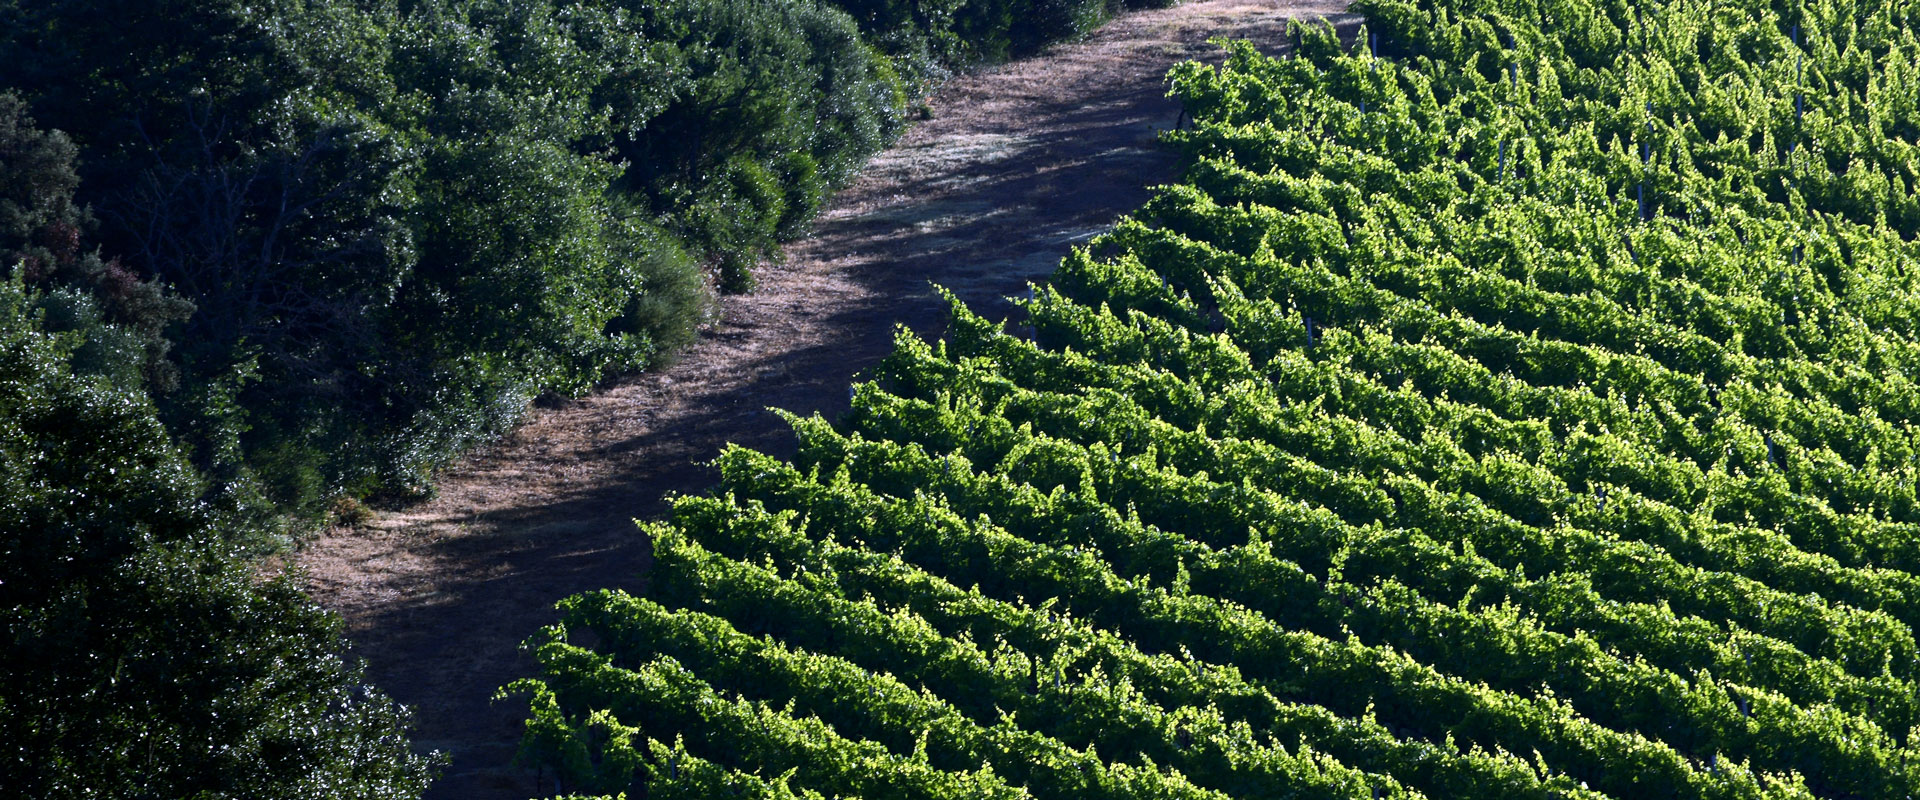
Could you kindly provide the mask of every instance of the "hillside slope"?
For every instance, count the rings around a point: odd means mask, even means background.
[[[1363,35],[1304,28],[1285,58],[1236,42],[1225,67],[1183,63],[1172,82],[1196,126],[1167,135],[1189,158],[1181,178],[1062,262],[1009,323],[956,303],[940,341],[903,333],[837,418],[788,415],[800,445],[790,456],[729,448],[719,489],[677,500],[670,519],[641,526],[653,546],[646,588],[571,596],[536,647],[540,674],[511,686],[534,714],[525,751],[586,796],[1118,800],[1254,798],[1882,798],[1920,795],[1920,242],[1914,164],[1920,149],[1920,42],[1914,6],[1827,0],[1781,5],[1755,0],[1355,0]]]
[[[673,365],[560,408],[540,410],[516,435],[440,477],[437,500],[382,514],[363,528],[330,532],[299,557],[315,597],[343,614],[374,681],[419,712],[419,743],[451,752],[454,763],[429,797],[524,797],[535,789],[526,773],[508,767],[525,710],[487,702],[495,688],[531,669],[516,646],[552,619],[552,603],[577,591],[610,586],[636,588],[650,557],[630,518],[663,513],[666,494],[702,490],[715,480],[705,464],[730,441],[778,453],[792,451],[790,428],[766,408],[835,415],[846,409],[848,382],[891,350],[896,323],[937,336],[946,308],[930,287],[944,285],[987,314],[1007,312],[1003,297],[1050,273],[1072,244],[1087,239],[1148,198],[1147,187],[1174,178],[1175,157],[1154,142],[1179,116],[1161,78],[1177,61],[1214,54],[1208,38],[1230,35],[1277,47],[1289,19],[1338,13],[1343,4],[1212,0],[1122,17],[1086,40],[1029,60],[955,79],[932,100],[933,115],[869,164],[862,178],[832,201],[812,236],[789,249],[787,262],[762,272],[758,293],[728,299],[719,321]]]

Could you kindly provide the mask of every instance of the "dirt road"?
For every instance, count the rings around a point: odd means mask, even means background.
[[[958,78],[932,98],[933,116],[871,162],[861,179],[835,198],[811,237],[790,247],[786,263],[763,271],[757,293],[725,300],[719,321],[673,365],[557,409],[538,410],[516,434],[440,477],[437,499],[319,539],[298,559],[316,598],[344,615],[358,655],[368,659],[372,680],[418,713],[417,743],[452,754],[452,764],[429,798],[523,798],[553,790],[511,765],[524,707],[487,700],[497,687],[532,670],[517,645],[553,619],[552,603],[575,592],[602,587],[640,588],[650,549],[631,521],[661,515],[667,494],[698,492],[712,483],[704,464],[728,441],[785,454],[792,437],[769,407],[833,416],[846,408],[849,383],[889,350],[895,324],[937,336],[943,318],[931,285],[948,286],[989,317],[1006,313],[1005,297],[1048,275],[1064,254],[1149,198],[1148,187],[1173,180],[1177,164],[1155,137],[1176,122],[1178,107],[1165,97],[1164,74],[1175,62],[1215,55],[1207,39],[1224,34],[1279,48],[1288,19],[1325,16],[1344,22],[1344,1],[1204,0],[1175,8],[1127,14],[1083,42],[1057,47],[1040,57]]]

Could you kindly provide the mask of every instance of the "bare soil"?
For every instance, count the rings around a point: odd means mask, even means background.
[[[850,383],[890,350],[896,325],[938,337],[945,319],[933,285],[946,286],[988,317],[1010,313],[1007,297],[1046,277],[1074,244],[1084,242],[1148,199],[1151,187],[1176,178],[1177,158],[1155,141],[1180,115],[1165,93],[1164,74],[1177,61],[1218,57],[1208,38],[1225,35],[1280,49],[1289,19],[1325,17],[1350,26],[1342,0],[1202,0],[1174,8],[1128,14],[1081,42],[1055,47],[1039,57],[958,77],[930,99],[933,115],[872,161],[857,182],[836,196],[810,237],[789,247],[785,263],[763,269],[756,293],[724,299],[719,318],[674,364],[557,408],[535,410],[522,429],[440,476],[436,498],[318,538],[297,560],[316,599],[344,615],[356,654],[368,660],[371,680],[417,712],[417,744],[453,757],[429,798],[522,798],[552,791],[512,762],[525,706],[488,700],[498,687],[533,670],[518,645],[555,618],[552,605],[569,594],[602,587],[641,588],[650,548],[633,521],[662,517],[668,496],[703,491],[715,478],[705,464],[729,442],[787,455],[792,433],[770,408],[834,416],[847,408]]]

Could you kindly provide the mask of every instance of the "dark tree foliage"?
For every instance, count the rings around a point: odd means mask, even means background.
[[[42,290],[38,300],[51,330],[76,333],[80,341],[72,356],[76,370],[106,377],[123,388],[150,384],[164,391],[177,386],[177,372],[166,356],[170,344],[163,334],[166,325],[184,318],[193,310],[191,304],[169,294],[155,281],[141,281],[119,260],[104,260],[85,244],[94,220],[73,198],[79,179],[73,165],[75,147],[64,134],[36,129],[24,103],[13,95],[0,93],[0,175],[7,177],[0,185],[0,265],[19,266],[24,282]]]
[[[545,392],[576,393],[609,372],[637,370],[650,364],[659,345],[643,332],[616,326],[632,295],[651,284],[676,280],[697,287],[700,275],[691,263],[672,274],[650,274],[632,256],[647,230],[624,213],[606,188],[620,170],[601,157],[577,151],[573,143],[605,127],[607,114],[588,100],[608,72],[585,44],[606,22],[593,13],[570,14],[547,3],[478,2],[457,5],[422,4],[402,18],[393,41],[393,75],[405,95],[419,155],[414,197],[405,217],[419,254],[411,275],[385,308],[381,352],[370,369],[381,381],[364,419],[391,444],[378,449],[379,477],[385,484],[421,486],[438,460],[509,424],[533,397]]]
[[[408,752],[400,710],[361,684],[360,670],[341,659],[337,624],[284,578],[257,586],[248,565],[229,556],[228,515],[202,500],[199,478],[175,449],[143,394],[71,370],[74,336],[43,332],[33,296],[17,278],[0,284],[0,564],[0,784],[25,797],[389,798],[417,796],[427,780],[429,763]]]
[[[1116,13],[1128,9],[1169,7],[1179,0],[831,0],[853,17],[870,40],[898,61],[903,74],[915,82],[931,79],[953,68],[1032,54],[1051,43],[1084,35]]]
[[[605,142],[612,157],[629,166],[619,185],[656,213],[698,251],[715,257],[724,289],[741,290],[750,286],[750,265],[774,254],[775,243],[804,231],[830,187],[843,181],[899,128],[906,94],[888,61],[865,45],[847,15],[809,0],[765,0],[748,4],[723,0],[676,0],[666,3],[617,0],[616,12],[631,22],[634,34],[656,45],[676,69],[669,90],[640,110],[657,110],[638,127],[634,115]]]
[[[582,392],[608,376],[643,369],[670,355],[708,315],[711,288],[748,289],[754,267],[807,227],[828,194],[901,128],[908,102],[944,69],[1025,52],[1090,29],[1123,0],[751,0],[194,0],[0,1],[0,87],[24,101],[0,103],[0,253],[23,266],[53,329],[94,331],[74,356],[77,368],[153,390],[164,419],[217,493],[263,512],[311,517],[339,495],[427,491],[431,471],[453,455],[512,424],[535,397]],[[19,135],[28,110],[49,133]]]
[[[142,279],[158,280],[195,305],[192,315],[168,328],[183,390],[160,397],[164,416],[190,446],[194,462],[223,488],[267,507],[309,508],[364,472],[379,439],[356,420],[379,393],[380,377],[364,367],[381,350],[380,317],[416,259],[404,212],[410,203],[416,150],[395,120],[404,109],[387,67],[393,9],[342,2],[127,2],[103,0],[83,3],[0,3],[0,83],[28,100],[40,125],[64,131],[79,148],[80,195],[100,219],[99,242]]]

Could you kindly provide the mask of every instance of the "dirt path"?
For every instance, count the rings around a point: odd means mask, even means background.
[[[1279,47],[1289,18],[1340,15],[1341,0],[1201,0],[1181,7],[1126,15],[1081,43],[1061,46],[1038,58],[958,78],[933,98],[934,116],[872,161],[862,179],[836,197],[811,238],[790,247],[787,263],[764,271],[757,294],[727,299],[719,322],[672,366],[558,409],[539,410],[517,434],[441,477],[437,499],[322,538],[299,558],[316,598],[342,613],[375,683],[418,712],[417,743],[454,757],[431,798],[522,798],[549,790],[510,765],[523,715],[514,702],[488,703],[494,689],[532,669],[516,645],[553,620],[552,603],[575,592],[602,587],[637,588],[650,551],[631,520],[660,516],[665,494],[698,492],[712,483],[704,464],[728,441],[780,453],[791,452],[790,432],[768,407],[833,416],[846,408],[849,383],[889,350],[896,323],[936,336],[943,321],[931,284],[948,286],[989,317],[1006,313],[1005,297],[1048,275],[1069,247],[1094,235],[1149,198],[1147,187],[1172,180],[1176,164],[1154,137],[1175,122],[1179,109],[1164,96],[1163,75],[1177,61],[1215,54],[1206,39],[1225,34]]]

